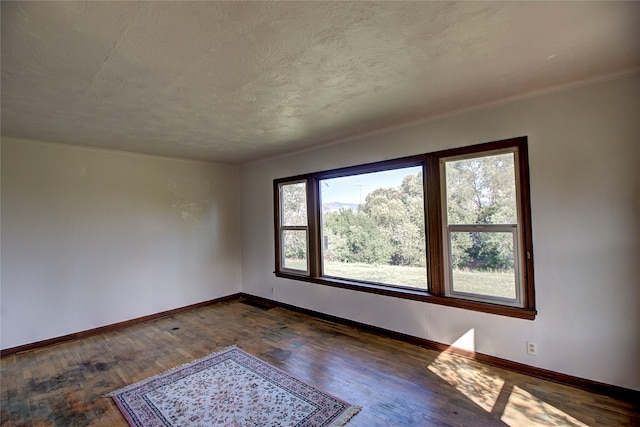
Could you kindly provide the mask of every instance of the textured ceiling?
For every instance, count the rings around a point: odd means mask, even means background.
[[[70,144],[237,164],[359,135],[402,124],[550,88],[635,70],[640,67],[640,2],[88,2],[1,2],[1,105],[2,135]]]

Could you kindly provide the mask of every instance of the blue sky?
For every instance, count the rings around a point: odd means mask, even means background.
[[[321,190],[322,203],[338,202],[355,204],[364,203],[367,194],[378,188],[398,187],[401,183],[404,176],[410,175],[414,175],[422,170],[420,166],[365,174],[322,180]]]

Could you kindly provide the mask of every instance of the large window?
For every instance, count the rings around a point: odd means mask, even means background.
[[[526,136],[514,139],[334,170],[275,180],[274,189],[276,236],[276,275],[288,278],[529,319],[535,316]]]
[[[321,215],[320,230],[322,238],[321,258],[322,262],[322,272],[324,276],[427,289],[425,229],[422,166],[415,166],[319,180]]]

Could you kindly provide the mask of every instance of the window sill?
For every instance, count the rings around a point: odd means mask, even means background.
[[[430,294],[425,290],[401,288],[376,284],[324,277],[313,277],[286,272],[274,272],[277,277],[353,290],[404,299],[413,300],[487,313],[528,320],[534,320],[538,311],[526,309],[479,302],[439,296]]]

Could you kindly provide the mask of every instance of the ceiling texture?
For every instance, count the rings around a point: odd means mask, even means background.
[[[640,2],[113,2],[1,2],[1,135],[44,141],[224,163],[238,164],[342,140],[433,117],[574,84],[634,72],[640,69]]]

